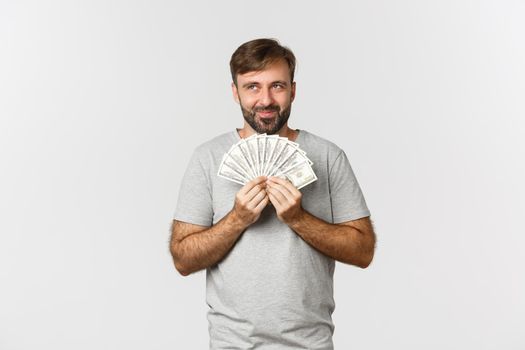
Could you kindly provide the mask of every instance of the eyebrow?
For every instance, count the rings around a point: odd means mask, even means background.
[[[242,85],[243,88],[245,88],[251,85],[260,85],[260,83],[259,82],[251,81],[253,82],[248,82]],[[274,81],[270,84],[274,84],[278,83],[281,84],[285,86],[288,86],[288,83],[286,81],[282,81],[278,80],[279,81]]]

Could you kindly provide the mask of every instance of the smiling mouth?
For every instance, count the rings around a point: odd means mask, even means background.
[[[273,117],[277,112],[275,111],[259,111],[257,112],[256,112],[260,117],[265,118]]]

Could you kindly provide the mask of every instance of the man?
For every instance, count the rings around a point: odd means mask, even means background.
[[[295,130],[287,127],[296,88],[294,80],[295,58],[292,52],[272,39],[258,39],[243,44],[233,54],[230,62],[233,97],[240,105],[244,120],[244,127],[219,136],[198,147],[193,155],[182,182],[172,228],[170,248],[176,268],[183,276],[207,268],[206,278],[210,349],[333,349],[332,336],[334,329],[331,316],[334,309],[333,286],[334,260],[364,268],[370,264],[374,254],[375,238],[366,203],[345,153],[334,144],[304,130]],[[318,180],[298,191],[290,182],[277,177],[259,177],[243,186],[228,181],[216,175],[223,156],[234,143],[255,133],[277,134],[298,143],[312,161]]]

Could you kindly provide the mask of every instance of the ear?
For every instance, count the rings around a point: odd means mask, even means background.
[[[237,88],[234,82],[231,83],[232,92],[234,100],[238,103],[240,103],[238,92]]]
[[[296,82],[293,82],[291,86],[291,102],[293,102],[295,98],[296,86]]]

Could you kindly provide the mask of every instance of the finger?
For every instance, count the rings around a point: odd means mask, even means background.
[[[266,191],[263,190],[258,193],[247,203],[246,207],[249,209],[255,208],[267,195]]]
[[[268,195],[268,197],[270,201],[273,205],[277,211],[281,211],[282,210],[282,206],[278,200],[273,194],[269,192]]]
[[[266,190],[268,193],[269,194],[273,195],[278,201],[281,206],[289,202],[287,198],[283,195],[284,194],[279,190],[273,186],[269,185]]]
[[[269,177],[267,181],[268,182],[276,183],[279,184],[288,190],[292,195],[296,196],[300,194],[299,190],[288,180],[277,177]]]
[[[261,193],[265,193],[265,189],[267,186],[265,182],[255,185],[248,193],[247,192],[244,196],[244,199],[248,202],[252,201],[257,195]]]
[[[269,196],[266,195],[259,203],[255,208],[256,211],[259,212],[263,210],[265,208],[269,201]]]
[[[250,181],[243,186],[239,191],[241,195],[245,195],[256,186],[266,181],[267,178],[264,176],[260,176]]]
[[[283,197],[285,201],[291,204],[295,204],[296,199],[292,193],[285,187],[280,184],[271,182],[268,182],[268,184],[267,188],[271,188],[279,192]],[[283,204],[285,203],[280,203]]]
[[[282,181],[278,183],[276,182],[270,181],[272,180],[267,181],[267,186],[272,186],[275,188],[279,189],[291,204],[293,204],[299,200],[299,202],[302,196],[302,195],[300,191],[296,189],[294,185],[288,181],[286,180],[282,180],[281,178]]]

